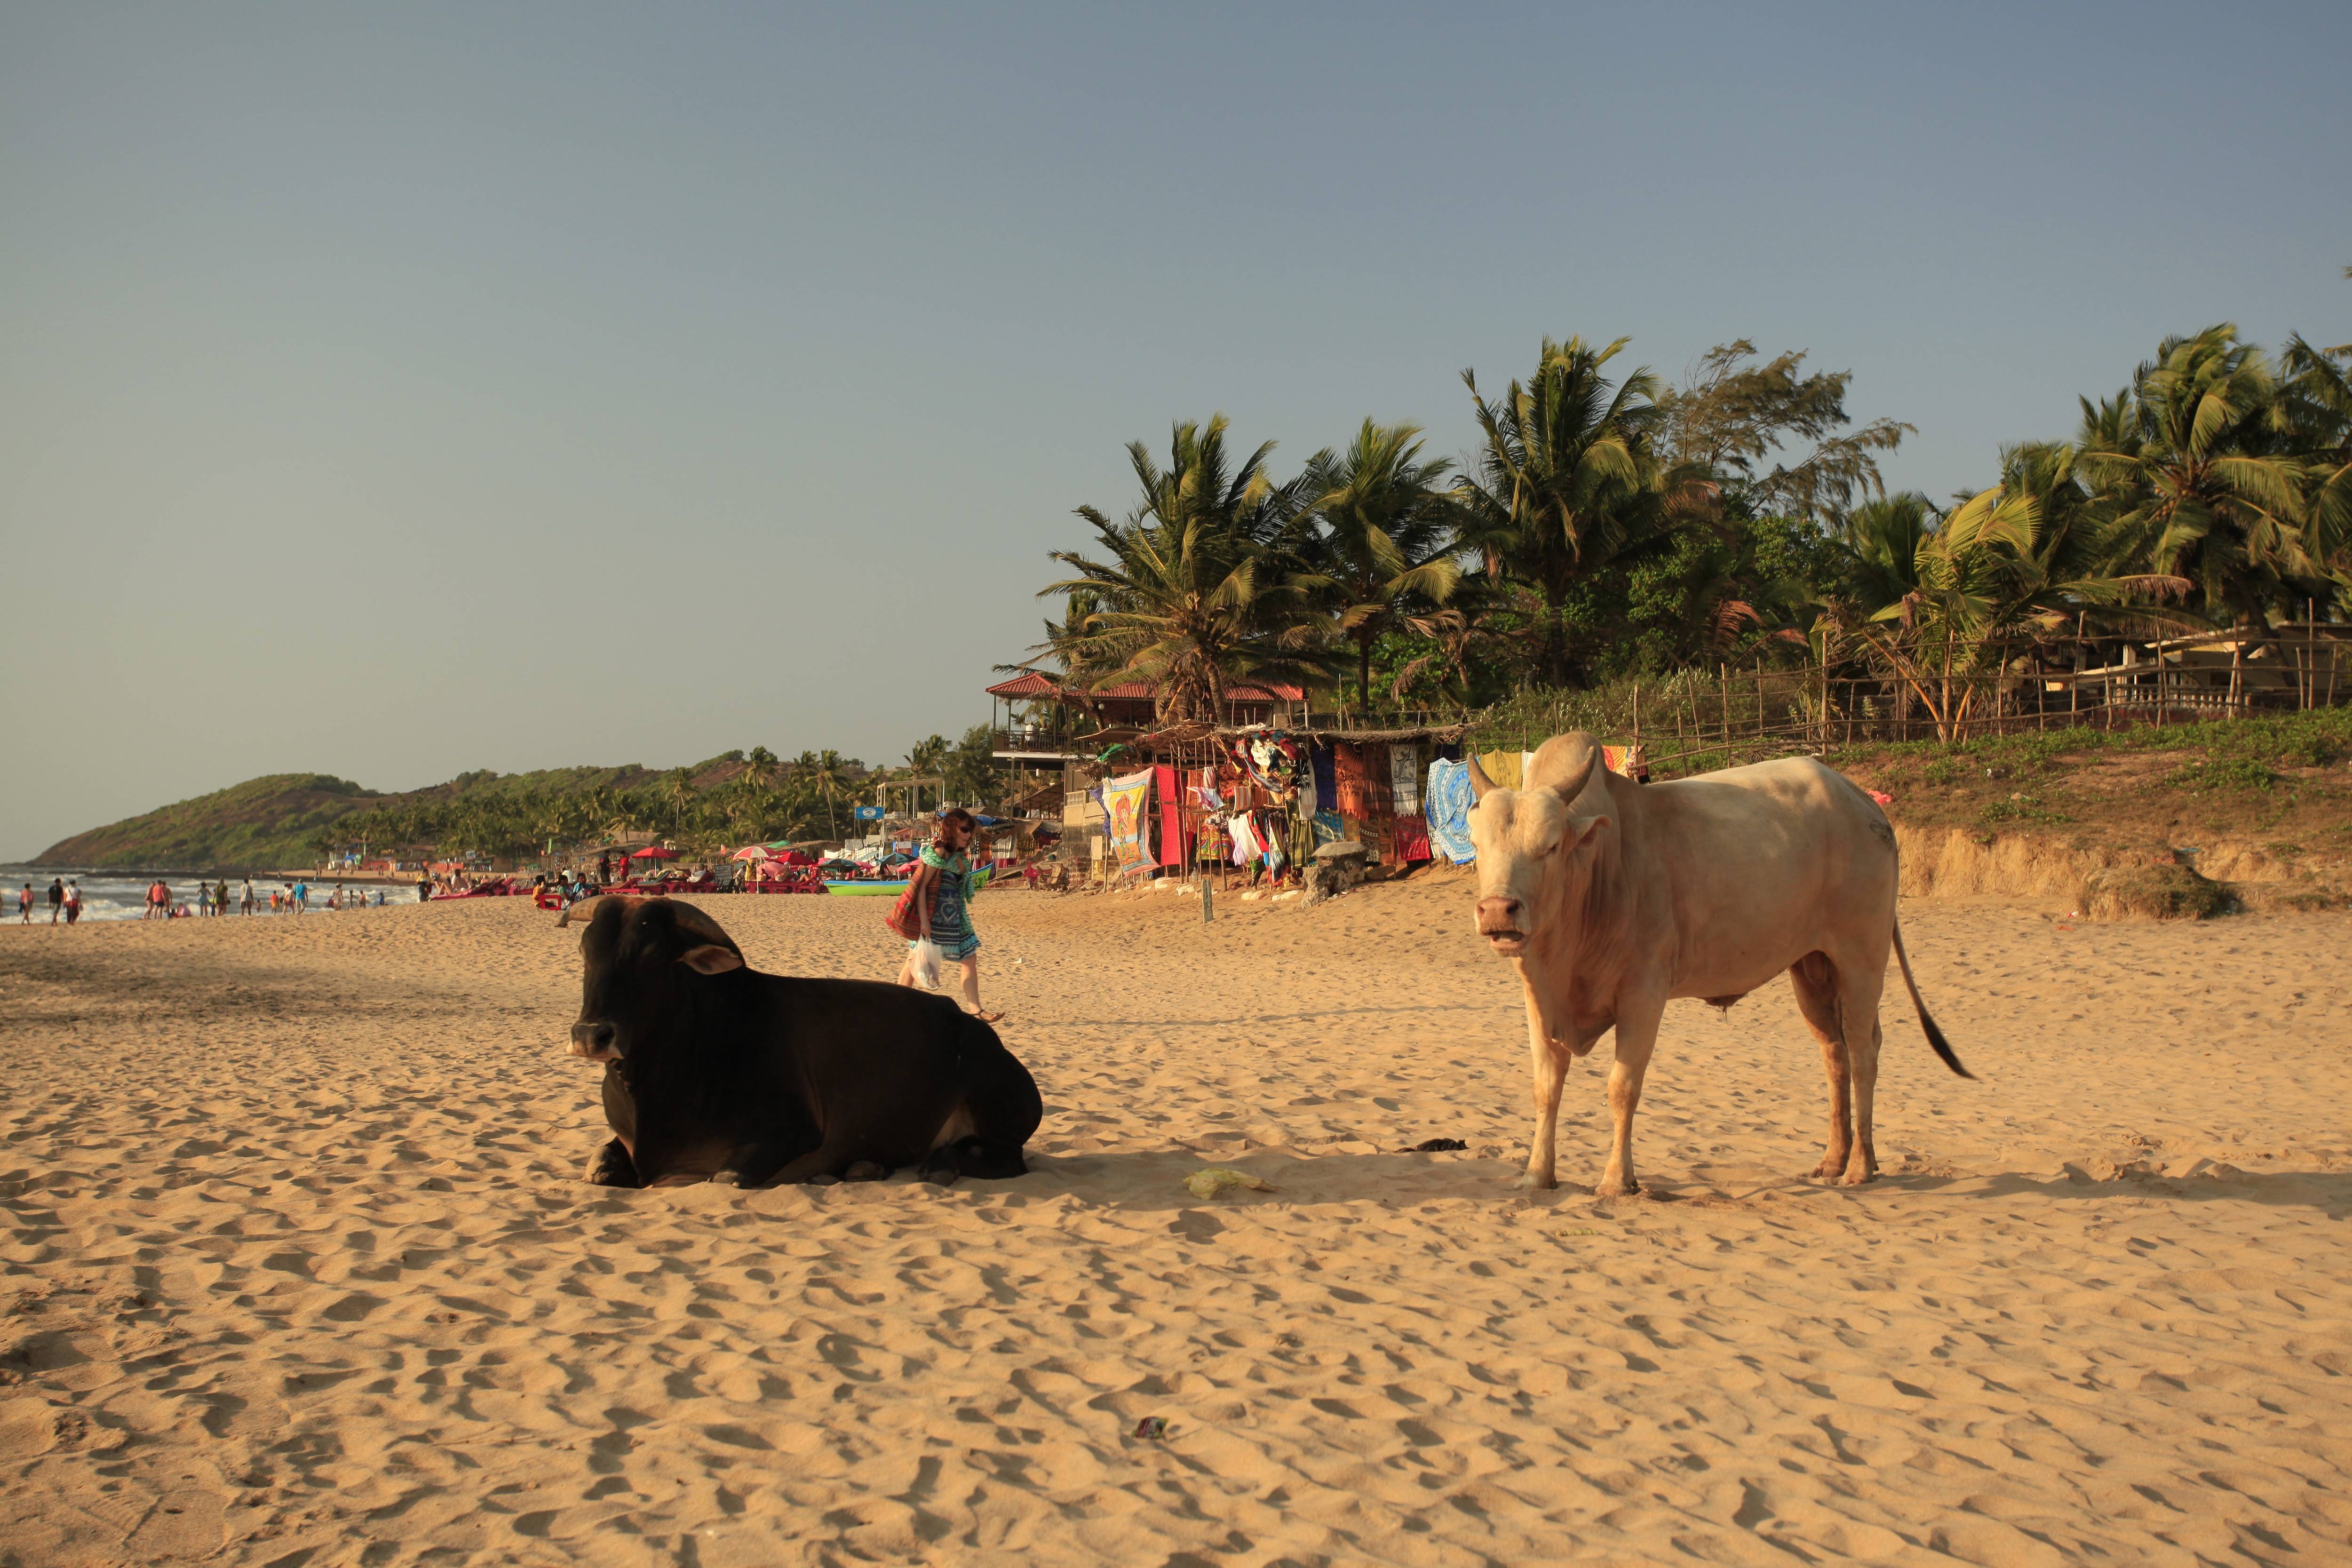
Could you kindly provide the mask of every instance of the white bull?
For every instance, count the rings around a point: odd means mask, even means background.
[[[1811,759],[1785,759],[1645,787],[1596,766],[1601,751],[1590,734],[1571,733],[1549,740],[1528,762],[1524,789],[1496,786],[1472,759],[1471,832],[1478,864],[1477,931],[1513,962],[1524,984],[1537,1118],[1523,1187],[1553,1187],[1558,1108],[1566,1068],[1613,1026],[1617,1035],[1608,1089],[1615,1135],[1600,1193],[1634,1193],[1632,1126],[1665,1002],[1696,997],[1725,1007],[1787,970],[1801,1013],[1822,1049],[1831,1100],[1826,1154],[1814,1173],[1856,1185],[1876,1176],[1871,1120],[1881,1034],[1877,1013],[1891,945],[1930,1046],[1955,1074],[1969,1078],[1919,998],[1896,924],[1897,858],[1893,832],[1878,805],[1841,774]]]

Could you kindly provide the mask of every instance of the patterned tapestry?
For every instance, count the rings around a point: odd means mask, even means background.
[[[1102,789],[1108,826],[1110,855],[1122,877],[1149,871],[1154,864],[1147,804],[1154,779],[1152,770],[1105,781]]]
[[[1466,763],[1440,758],[1431,764],[1427,784],[1426,814],[1430,835],[1434,846],[1455,865],[1465,864],[1476,858],[1468,833],[1467,815],[1474,802]]]

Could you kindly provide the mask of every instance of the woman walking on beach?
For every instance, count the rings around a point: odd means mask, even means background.
[[[917,917],[916,929],[927,932],[946,957],[959,962],[961,994],[966,1010],[986,1023],[1000,1021],[1003,1014],[984,1010],[980,1002],[977,955],[981,943],[971,926],[968,905],[971,870],[967,852],[977,828],[977,818],[961,806],[942,811],[931,843],[923,849],[909,881]],[[913,970],[913,942],[897,983],[912,987],[918,984]]]

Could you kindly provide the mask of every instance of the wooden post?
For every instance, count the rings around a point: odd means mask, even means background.
[[[1720,715],[1723,741],[1728,761],[1732,743],[1731,733],[1731,712],[1729,698],[1727,662],[1719,664],[1719,691]]]

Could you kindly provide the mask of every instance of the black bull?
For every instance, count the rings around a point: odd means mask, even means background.
[[[1022,1148],[1042,1120],[1042,1101],[1031,1075],[989,1026],[943,997],[886,983],[782,977],[749,970],[739,947],[702,910],[676,900],[605,898],[569,909],[558,924],[585,918],[583,1006],[571,1035],[573,1054],[606,1063],[602,1102],[615,1137],[601,1150],[588,1180],[616,1186],[677,1184],[700,1180],[750,1186],[844,1176],[854,1164],[894,1168],[919,1164],[932,1181],[1024,1174]]]

